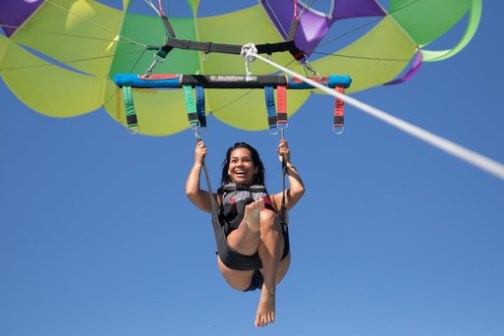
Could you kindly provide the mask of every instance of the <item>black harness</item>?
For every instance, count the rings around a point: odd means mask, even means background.
[[[222,195],[222,200],[221,205],[212,207],[212,221],[217,247],[217,252],[223,264],[232,269],[241,270],[257,270],[262,268],[262,263],[257,252],[250,256],[241,254],[228,245],[227,236],[230,232],[238,227],[243,218],[245,206],[253,201],[268,195],[264,186],[258,185],[248,187],[233,184],[229,184],[218,189],[218,194]],[[284,250],[282,259],[288,255],[290,248],[287,222],[283,219],[287,216],[283,215],[279,217],[284,239]],[[282,208],[281,213],[287,211]]]

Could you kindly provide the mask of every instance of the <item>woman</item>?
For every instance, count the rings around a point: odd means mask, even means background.
[[[218,257],[218,267],[225,279],[232,288],[242,291],[254,290],[256,287],[262,290],[257,310],[255,322],[256,326],[264,326],[275,321],[275,295],[276,285],[283,279],[289,267],[291,257],[286,242],[287,237],[278,220],[277,215],[282,206],[283,192],[272,195],[268,195],[264,193],[259,197],[255,197],[244,207],[243,218],[235,226],[230,226],[227,235],[228,245],[242,255],[251,256],[258,254],[262,265],[260,270],[249,269],[245,270],[233,269]],[[200,176],[207,152],[205,144],[200,140],[196,146],[194,164],[189,174],[186,184],[186,193],[188,197],[199,209],[211,213],[212,209],[210,197],[214,197],[219,207],[230,204],[223,187],[230,183],[241,186],[264,185],[264,167],[257,151],[251,146],[245,143],[237,143],[227,151],[226,158],[223,164],[222,177],[222,186],[217,194],[212,195],[200,188]],[[300,199],[304,192],[304,185],[296,169],[290,162],[290,151],[286,140],[281,140],[277,151],[280,160],[285,160],[289,186],[285,194],[285,205],[287,209],[292,208]]]

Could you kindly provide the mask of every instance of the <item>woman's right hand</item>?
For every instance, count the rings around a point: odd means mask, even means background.
[[[286,161],[286,163],[289,163],[290,161],[290,150],[288,146],[288,143],[286,139],[282,139],[279,144],[277,152],[279,157],[280,162]]]
[[[202,140],[198,140],[200,141],[197,141],[195,151],[195,164],[204,164],[206,155],[207,154],[207,150],[206,146]]]

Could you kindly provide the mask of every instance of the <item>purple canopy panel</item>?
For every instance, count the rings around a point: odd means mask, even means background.
[[[364,17],[385,16],[386,12],[382,8],[375,0],[333,0],[332,16],[332,20],[350,18],[360,17]]]
[[[315,48],[336,20],[355,17],[378,16],[382,16],[386,15],[382,8],[373,0],[333,0],[332,12],[329,16],[306,7],[303,3],[299,3],[298,14],[302,14],[294,40],[298,48],[309,53]],[[286,39],[293,21],[294,11],[294,0],[261,0],[261,3],[279,32]]]
[[[383,85],[391,85],[400,84],[405,82],[409,80],[418,72],[420,68],[422,63],[423,57],[420,51],[419,51],[414,58],[410,68],[403,76],[399,78],[386,83]]]
[[[5,33],[8,37],[12,35],[25,21],[27,19],[31,16],[44,1],[45,0],[18,0],[14,1],[10,0],[0,0],[0,24],[3,29]]]
[[[309,54],[313,51],[328,31],[331,26],[335,21],[334,19],[330,19],[322,14],[307,10],[302,14],[294,39],[297,47]]]

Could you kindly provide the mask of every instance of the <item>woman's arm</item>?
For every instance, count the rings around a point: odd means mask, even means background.
[[[186,181],[186,194],[187,196],[195,206],[204,211],[211,213],[212,208],[211,205],[211,197],[209,192],[201,189],[200,186],[200,179],[201,171],[203,166],[207,151],[206,147],[203,141],[198,141],[196,145],[195,154],[195,158],[193,166],[190,171],[190,172]]]
[[[285,202],[287,209],[291,209],[301,198],[303,195],[305,190],[303,182],[295,166],[291,163],[290,158],[290,149],[288,148],[288,144],[286,140],[282,139],[279,145],[278,152],[280,161],[285,160],[286,168],[286,172],[288,177],[289,187],[286,192]],[[282,202],[283,192],[273,195],[277,209],[280,209]]]

